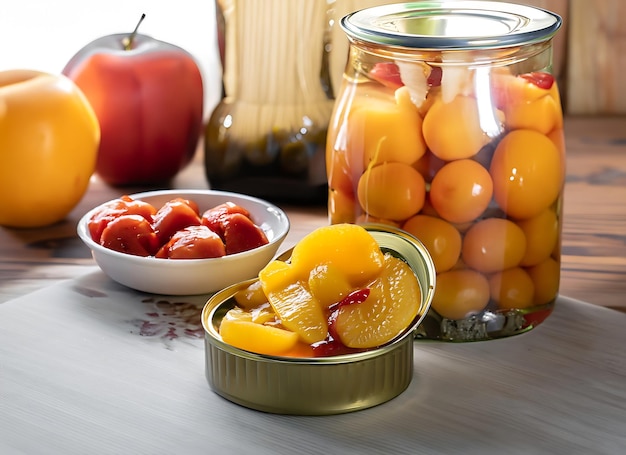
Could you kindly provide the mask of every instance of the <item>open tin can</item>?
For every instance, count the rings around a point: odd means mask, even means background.
[[[304,415],[325,415],[345,413],[372,407],[390,400],[402,393],[409,385],[413,377],[413,343],[416,330],[429,310],[435,287],[435,276],[434,265],[428,252],[421,242],[409,234],[389,226],[377,225],[365,225],[367,229],[377,241],[382,251],[387,252],[407,262],[415,274],[420,287],[421,300],[418,313],[412,324],[400,335],[385,345],[369,351],[328,357],[299,358],[295,357],[281,357],[257,354],[234,347],[224,342],[219,335],[219,326],[226,312],[236,305],[234,295],[254,282],[254,279],[231,286],[213,295],[206,304],[202,313],[202,321],[205,332],[206,378],[212,390],[223,397],[242,406],[269,413]]]

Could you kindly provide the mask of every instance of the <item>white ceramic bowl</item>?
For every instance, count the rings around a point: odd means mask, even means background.
[[[91,238],[88,228],[88,222],[92,215],[100,206],[93,209],[84,215],[78,223],[77,232],[82,241],[89,247],[96,262],[106,275],[117,282],[134,289],[150,293],[168,295],[191,295],[212,293],[238,282],[255,277],[266,264],[273,259],[289,231],[290,225],[287,215],[279,207],[260,199],[236,193],[208,190],[161,190],[128,195],[134,199],[150,202],[157,209],[167,202],[177,197],[187,198],[196,202],[201,212],[225,202],[232,202],[248,210],[254,223],[264,231],[269,241],[266,245],[247,251],[218,258],[202,259],[161,259],[153,257],[141,257],[115,251],[101,246]]]

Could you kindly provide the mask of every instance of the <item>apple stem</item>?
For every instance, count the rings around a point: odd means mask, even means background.
[[[139,27],[146,15],[147,14],[143,13],[142,14],[132,33],[127,37],[126,36],[123,40],[124,50],[131,50],[132,48],[133,41],[137,33]]]

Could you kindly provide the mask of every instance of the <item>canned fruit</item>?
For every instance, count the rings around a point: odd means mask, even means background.
[[[296,333],[305,342],[310,344],[324,340],[328,332],[327,319],[318,300],[313,296],[304,282],[299,280],[296,267],[281,261],[273,261],[259,273],[259,280],[261,281],[263,290],[274,311],[284,327]]]
[[[460,257],[461,251],[462,240],[460,232],[450,223],[442,219],[433,216],[423,215],[416,215],[405,222],[402,228],[422,241],[432,257],[435,267],[437,273],[447,271],[456,265]]]
[[[489,283],[485,275],[470,269],[460,269],[443,272],[437,275],[437,284],[431,306],[439,315],[445,318],[456,320],[463,319],[472,314],[480,313],[488,305],[490,298],[490,294]]]
[[[534,284],[534,302],[539,305],[548,303],[552,301],[557,297],[560,279],[560,267],[558,262],[551,257],[534,266],[527,268],[527,270]]]
[[[196,259],[215,258],[250,250],[265,245],[269,242],[263,230],[250,219],[250,213],[244,208],[233,203],[225,203],[207,210],[201,216],[197,203],[189,199],[175,198],[165,203],[158,209],[149,203],[125,195],[98,208],[91,214],[87,224],[90,236],[97,243],[112,250],[132,255],[147,257],[151,256],[161,259]]]
[[[493,192],[493,183],[489,172],[478,162],[468,159],[460,159],[445,164],[436,174],[431,183],[429,195],[432,206],[442,218],[453,223],[464,223],[475,220],[487,209],[492,198]]]
[[[361,304],[345,305],[338,309],[334,329],[342,343],[347,347],[361,349],[372,348],[388,342],[403,332],[415,318],[419,310],[421,297],[419,285],[411,268],[403,261],[391,255],[385,255],[384,266],[380,276],[369,285],[370,294]]]
[[[356,352],[384,345],[403,333],[418,316],[422,301],[420,285],[411,267],[402,260],[382,251],[373,236],[363,227],[352,224],[339,224],[317,229],[303,238],[294,248],[290,262],[273,260],[259,274],[259,280],[234,294],[237,305],[226,313],[226,336],[219,330],[224,341],[237,347],[259,353],[277,355],[277,344],[285,355],[308,352],[315,356],[327,356]],[[249,324],[261,325],[293,333],[298,341],[296,346],[290,345],[281,332],[271,331],[266,332]],[[366,273],[354,274],[355,264]],[[361,255],[358,259],[350,256],[355,250]],[[325,250],[324,258],[320,261],[319,250]],[[356,240],[357,250],[352,242],[348,237]],[[265,343],[265,336],[272,338]],[[362,249],[370,249],[364,255]],[[320,245],[331,246],[324,249]]]
[[[369,97],[360,102],[354,104],[349,115],[349,122],[347,130],[347,140],[349,148],[362,150],[361,158],[364,166],[391,161],[409,164],[413,163],[423,155],[426,149],[421,132],[421,126],[422,120],[406,92],[405,96],[388,97]],[[396,93],[406,91],[400,88]]]
[[[105,247],[110,249],[128,254],[140,256],[149,256],[155,254],[159,246],[159,242],[157,237],[150,222],[140,215],[133,214],[119,216],[109,222],[102,232],[100,239],[100,244]]]
[[[520,263],[523,266],[533,266],[549,258],[554,250],[558,243],[559,229],[558,220],[555,211],[549,208],[544,210],[538,215],[532,218],[518,221],[517,225],[521,228],[525,235],[526,239],[526,251]]]
[[[517,219],[524,219],[534,217],[554,203],[562,190],[564,175],[564,164],[557,146],[546,136],[533,130],[524,129],[511,131],[500,141],[494,153],[489,170],[493,180],[494,190],[494,199],[506,214]]]
[[[361,226],[349,224],[340,224],[321,227],[308,234],[296,244],[291,255],[290,266],[296,271],[295,275],[301,280],[308,280],[310,272],[320,265],[331,264],[340,269],[353,286],[358,286],[369,281],[380,274],[383,264],[383,255],[375,239]]]
[[[513,73],[509,67],[490,68],[466,65],[455,69],[443,59],[430,65],[422,62],[390,62],[381,56],[383,62],[369,78],[346,79],[329,132],[327,155],[329,186],[329,216],[331,223],[356,223],[375,222],[399,226],[422,241],[432,256],[438,281],[432,312],[445,319],[460,319],[485,311],[506,311],[550,304],[558,291],[558,277],[546,272],[551,278],[538,277],[539,265],[547,269],[560,262],[560,204],[565,176],[565,153],[558,87],[552,75],[545,72]],[[354,105],[361,109],[364,99],[371,101],[376,112],[390,105],[393,115],[404,114],[407,120],[415,118],[415,110],[422,121],[411,121],[420,134],[426,149],[412,162],[407,162],[404,143],[393,151],[380,149],[378,142],[398,143],[383,135],[403,134],[388,126],[378,129],[375,137],[362,132],[363,119],[357,129],[351,125]],[[350,141],[346,140],[346,131],[351,131]],[[463,297],[464,286],[470,298]]]
[[[203,225],[197,226],[189,226],[175,232],[167,242],[159,249],[155,255],[158,258],[181,259],[198,259],[224,256],[226,253],[225,246],[218,234],[212,231],[207,227]]]
[[[523,258],[526,250],[526,238],[522,229],[512,221],[500,218],[488,218],[478,222],[468,229],[464,237],[462,249],[462,259],[466,265],[480,272],[491,273],[518,266]]]
[[[519,267],[513,267],[493,274],[489,278],[490,295],[500,309],[521,309],[531,307],[534,303],[534,284],[532,279],[528,273],[523,269]]]
[[[446,102],[441,98],[437,98],[424,117],[423,126],[423,133],[425,141],[430,151],[439,158],[446,161],[467,158],[476,155],[481,148],[491,140],[481,127],[478,106],[476,98],[468,96],[456,96],[452,101]]]
[[[410,165],[399,162],[385,162],[376,166],[368,168],[359,179],[357,190],[359,203],[365,212],[377,218],[393,220],[404,220],[417,213],[423,208],[426,192],[424,179],[420,173]]]
[[[511,74],[496,74],[493,79],[493,92],[496,105],[503,110],[509,129],[532,129],[546,135],[555,128],[562,127],[562,113],[558,88],[551,74],[543,72],[533,72],[516,76]]]
[[[346,297],[352,291],[353,287],[348,280],[347,276],[343,273],[340,267],[331,263],[316,266],[311,272],[308,279],[308,286],[312,294],[317,300],[323,308],[327,308]]]
[[[298,341],[298,335],[291,331],[268,325],[257,323],[251,321],[227,317],[222,320],[220,327],[220,334],[224,342],[241,349],[268,355],[280,355],[288,350],[293,349]]]

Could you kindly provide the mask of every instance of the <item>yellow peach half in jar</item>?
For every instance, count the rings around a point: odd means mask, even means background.
[[[422,126],[424,139],[428,147],[436,156],[445,161],[469,158],[475,155],[486,144],[490,141],[489,136],[482,130],[479,115],[477,100],[472,97],[459,95],[447,104],[440,97],[435,101],[426,114]]]
[[[388,97],[373,96],[356,99],[347,119],[347,149],[361,156],[363,166],[387,162],[398,162],[410,164],[418,160],[424,153],[426,148],[422,135],[422,120],[413,104],[409,101],[396,102],[396,98]]]

